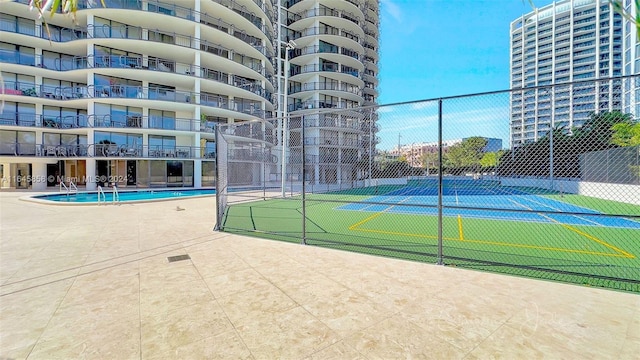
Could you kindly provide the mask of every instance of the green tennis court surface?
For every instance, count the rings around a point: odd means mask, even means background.
[[[442,238],[445,264],[517,275],[640,292],[640,223],[634,216],[640,215],[640,207],[632,205],[575,195],[533,194],[524,189],[501,189],[493,187],[486,189],[447,189],[443,198]],[[323,194],[308,194],[305,201],[305,237],[308,244],[434,263],[437,255],[438,229],[437,193],[429,186],[384,186]],[[294,198],[261,200],[229,206],[222,223],[223,231],[301,243],[303,235],[302,198]],[[620,210],[631,217],[619,216]]]

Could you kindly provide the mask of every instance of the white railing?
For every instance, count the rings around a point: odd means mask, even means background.
[[[59,186],[59,191],[62,192],[63,187],[66,191],[67,195],[69,195],[70,194],[72,190],[76,193],[78,192],[78,189],[76,185],[71,181],[69,181],[69,185],[68,186],[62,181],[60,181]]]
[[[101,195],[102,197],[102,201],[106,203],[106,196],[102,187],[100,186],[97,187],[98,191],[98,204],[100,204],[101,200]]]
[[[113,191],[113,196],[112,203],[120,202],[119,195],[117,188],[114,183],[114,186],[112,187]]]
[[[68,185],[69,190],[74,190],[77,194],[78,190],[78,189],[76,185],[71,181],[69,181],[69,187]]]

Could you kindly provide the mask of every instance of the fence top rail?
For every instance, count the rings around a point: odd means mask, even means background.
[[[404,105],[424,102],[456,99],[470,97],[482,96],[506,93],[510,93],[543,89],[548,89],[556,87],[605,82],[619,80],[621,81],[636,78],[640,79],[640,74],[628,75],[611,77],[590,79],[568,82],[535,86],[507,89],[493,91],[465,94],[441,97],[407,101],[378,105],[372,105],[359,108],[360,109],[385,107],[388,106]]]

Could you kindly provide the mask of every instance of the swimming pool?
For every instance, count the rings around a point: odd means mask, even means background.
[[[216,194],[215,189],[194,189],[158,190],[147,189],[143,190],[128,190],[130,191],[120,190],[118,193],[120,202],[138,202],[151,201],[168,200],[187,197],[204,196],[211,196]],[[76,193],[61,193],[31,196],[30,199],[49,201],[59,203],[98,203],[98,192],[80,192]],[[113,192],[109,189],[104,189],[104,198],[102,195],[100,200],[109,203],[113,202]]]

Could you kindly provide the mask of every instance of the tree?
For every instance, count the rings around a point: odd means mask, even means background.
[[[448,166],[455,167],[466,167],[478,164],[481,158],[483,148],[486,146],[487,140],[481,137],[471,137],[465,139],[460,143],[450,147],[446,155],[446,162]]]
[[[412,175],[416,175],[416,169],[412,168],[406,161],[394,160],[387,162],[381,163],[379,169],[376,173],[374,177],[393,178],[399,178],[408,176]]]
[[[40,17],[44,18],[44,14],[49,10],[51,18],[59,8],[63,14],[70,16],[75,20],[76,12],[78,8],[78,4],[83,0],[31,0],[29,5],[31,10],[35,9],[40,15]],[[95,3],[95,0],[84,0],[87,4],[92,5]],[[104,0],[100,0],[101,5],[106,8]]]
[[[613,137],[615,131],[614,126],[618,124],[633,123],[633,116],[630,114],[625,114],[618,110],[610,112],[593,113],[589,119],[579,128],[574,131],[574,142],[581,148],[580,152],[604,150],[616,146]]]
[[[640,127],[631,114],[625,114],[619,111],[593,113],[589,119],[580,127],[571,129],[571,135],[568,130],[561,126],[556,126],[553,130],[535,142],[525,144],[503,154],[500,159],[498,172],[503,176],[528,176],[545,177],[550,176],[550,169],[553,168],[553,177],[566,177],[571,178],[580,176],[580,156],[585,153],[609,149],[620,146],[629,146],[638,145],[640,141]],[[553,153],[553,165],[550,161]]]
[[[494,168],[498,166],[499,161],[501,157],[504,152],[503,150],[498,150],[500,151],[485,153],[481,159],[480,160],[480,165],[484,168]]]
[[[444,164],[447,168],[451,169],[456,173],[460,173],[465,170],[470,170],[477,171],[477,169],[480,164],[480,160],[483,155],[483,150],[487,143],[487,139],[480,137],[470,137],[457,144],[450,147],[444,158]]]
[[[435,152],[427,152],[423,154],[420,158],[420,162],[422,163],[422,167],[426,169],[429,168],[433,168],[438,166],[438,152],[434,151]]]
[[[624,147],[629,146],[636,146],[640,145],[640,122],[627,121],[623,121],[612,126],[612,130],[613,132],[611,140],[613,144]]]

